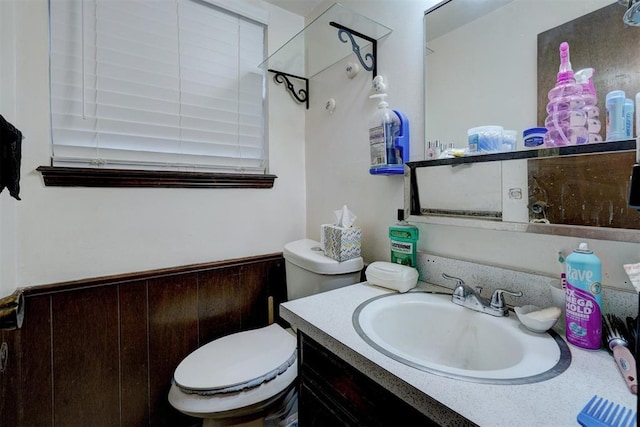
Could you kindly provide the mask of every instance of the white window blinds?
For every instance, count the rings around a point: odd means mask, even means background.
[[[265,74],[258,66],[264,58],[265,25],[244,18],[199,0],[50,0],[51,51],[50,56],[53,166],[66,166],[248,173],[265,173],[266,154],[264,100]]]

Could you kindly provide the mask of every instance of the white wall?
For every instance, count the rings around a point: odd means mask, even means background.
[[[15,103],[15,92],[13,83],[15,78],[15,71],[12,66],[15,61],[14,2],[0,2],[0,52],[3,52],[0,56],[0,113],[8,122],[13,122],[16,114]],[[16,264],[17,260],[16,245],[16,200],[10,197],[6,188],[0,195],[0,297],[12,292],[17,281]]]
[[[356,223],[363,228],[363,255],[367,261],[389,260],[388,226],[396,222],[397,209],[403,207],[403,176],[374,176],[369,174],[370,159],[368,137],[369,120],[377,108],[378,101],[368,98],[373,74],[362,69],[354,79],[349,80],[345,73],[346,62],[355,61],[354,55],[314,77],[311,82],[311,103],[307,118],[306,140],[307,178],[307,233],[310,238],[319,239],[321,224],[334,221],[332,211],[346,204],[358,217]],[[424,137],[422,57],[422,19],[424,10],[435,1],[399,0],[345,0],[340,4],[393,29],[392,33],[378,42],[378,74],[384,77],[388,86],[388,101],[391,108],[405,112],[410,123],[412,160],[423,160]],[[336,99],[336,110],[332,116],[323,108],[329,97]],[[327,0],[315,10],[322,12],[333,3]]]
[[[23,142],[21,201],[8,200],[4,191],[0,196],[1,261],[0,292],[5,295],[17,287],[39,285],[77,279],[279,252],[285,242],[305,237],[304,107],[291,101],[289,95],[269,77],[269,134],[270,172],[278,176],[273,189],[146,189],[45,187],[41,175],[35,169],[50,162],[50,129],[48,94],[48,0],[2,0],[0,17],[2,62],[1,111],[27,137]],[[303,18],[257,0],[251,2],[267,9],[270,13],[269,50],[273,51],[303,27]],[[15,29],[16,59],[11,58],[11,37],[4,38],[5,31],[14,23]],[[15,88],[15,103],[7,97],[6,88]],[[15,9],[15,18],[5,12]]]
[[[366,261],[389,260],[388,226],[395,221],[396,209],[403,205],[403,185],[401,177],[382,177],[368,175],[369,158],[367,134],[368,122],[376,107],[376,102],[367,98],[371,78],[370,73],[362,72],[353,80],[348,80],[343,71],[346,60],[313,78],[311,85],[311,107],[307,116],[306,142],[307,150],[307,234],[312,238],[319,238],[320,224],[333,220],[331,211],[347,203],[358,216],[358,221],[363,229],[363,253]],[[423,11],[437,2],[426,0],[422,1],[342,0],[343,5],[392,28],[393,32],[378,44],[378,72],[388,81],[390,106],[405,112],[411,121],[411,160],[423,160],[424,128],[422,27]],[[566,253],[575,248],[582,239],[435,225],[420,224],[419,250],[454,258],[491,264],[550,275],[558,275],[557,251],[562,249]],[[603,281],[605,286],[633,290],[622,268],[622,264],[640,262],[640,245],[606,241],[586,240],[603,261]],[[327,114],[323,106],[329,96],[337,100],[337,108],[333,115]],[[522,80],[535,82],[535,68],[530,76]],[[317,9],[324,10],[332,3],[328,0]],[[460,74],[451,72],[451,79],[462,78]]]
[[[280,251],[285,242],[306,236],[319,239],[320,224],[332,221],[332,211],[348,203],[363,228],[363,250],[366,261],[389,260],[388,226],[395,222],[397,208],[403,207],[403,178],[369,175],[368,122],[377,104],[368,98],[371,74],[364,71],[350,81],[343,72],[346,60],[317,75],[311,82],[311,106],[305,117],[304,106],[293,102],[283,87],[269,83],[270,172],[279,175],[273,190],[105,189],[44,187],[41,176],[34,168],[49,163],[49,136],[47,52],[47,0],[0,0],[0,112],[24,132],[21,203],[8,198],[6,191],[0,194],[0,293],[5,294],[20,286],[30,286],[76,279],[254,255]],[[435,0],[342,0],[343,5],[393,28],[393,33],[379,42],[378,69],[388,82],[390,106],[406,113],[411,123],[411,160],[422,160],[424,148],[422,20],[424,12]],[[421,224],[420,251],[555,275],[557,250],[574,248],[576,239]],[[590,240],[591,245],[604,261],[604,284],[629,289],[621,264],[640,261],[640,245]],[[271,14],[270,52],[302,28],[302,18],[266,4]],[[337,110],[330,116],[323,108],[328,97],[336,98]],[[16,59],[11,56],[12,37],[5,37],[6,32],[15,35]],[[322,12],[334,2],[328,0],[317,9]],[[7,89],[16,92],[14,103]],[[6,13],[15,8],[15,19]],[[6,30],[15,22],[15,32]]]

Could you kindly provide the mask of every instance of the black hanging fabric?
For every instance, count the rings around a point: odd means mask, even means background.
[[[10,195],[16,199],[21,200],[19,196],[20,186],[19,187],[20,175],[21,151],[22,133],[0,115],[0,194],[6,187]]]

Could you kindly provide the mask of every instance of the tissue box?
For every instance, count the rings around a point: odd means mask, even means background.
[[[360,227],[353,227],[345,228],[330,224],[326,224],[322,226],[322,239],[325,255],[340,262],[359,257],[361,256],[361,231]]]

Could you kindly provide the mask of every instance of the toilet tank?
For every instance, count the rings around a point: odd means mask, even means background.
[[[364,263],[361,257],[339,262],[324,255],[322,248],[320,243],[309,239],[304,239],[285,244],[283,252],[285,260],[285,266],[287,285],[287,295],[289,300],[295,299],[339,288],[360,282],[361,273]]]

